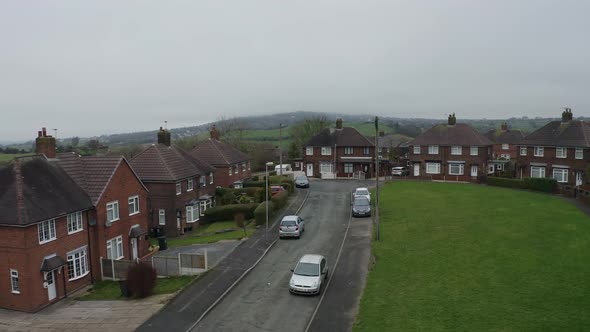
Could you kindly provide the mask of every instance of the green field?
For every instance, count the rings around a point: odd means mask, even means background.
[[[406,331],[410,330],[433,331],[480,331],[484,330],[517,331],[577,331],[590,329],[590,219],[569,203],[553,196],[485,186],[435,183],[398,182],[385,186],[382,191],[381,220],[381,241],[372,243],[376,262],[369,274],[354,331]]]

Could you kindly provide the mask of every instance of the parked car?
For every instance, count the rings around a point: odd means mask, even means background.
[[[281,186],[276,185],[272,185],[274,186],[271,186],[271,196],[274,196],[280,192],[285,191],[285,188]]]
[[[294,215],[284,216],[281,221],[279,227],[279,238],[288,237],[295,237],[299,238],[304,231],[305,224],[304,223],[304,219],[298,216]]]
[[[323,255],[307,254],[302,256],[295,268],[291,270],[293,272],[289,283],[289,290],[291,293],[306,294],[320,294],[322,286],[328,278],[328,268],[326,259]]]
[[[309,181],[306,175],[297,175],[299,176],[295,177],[295,186],[299,188],[309,188]]]
[[[352,215],[355,217],[366,217],[371,216],[371,207],[370,202],[366,197],[362,196],[358,196],[353,200],[352,205]]]
[[[409,170],[405,167],[393,167],[392,170],[392,175],[397,176],[408,176],[409,174]]]
[[[370,193],[368,189],[363,187],[359,188],[356,188],[354,192],[353,193],[353,200],[360,196],[365,197],[370,201]]]

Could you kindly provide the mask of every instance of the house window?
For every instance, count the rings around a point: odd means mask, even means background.
[[[311,156],[313,155],[313,147],[306,147],[306,155]]]
[[[331,147],[322,147],[321,150],[321,155],[331,155]]]
[[[190,206],[186,206],[186,222],[189,223],[193,223],[199,220],[199,206],[197,205],[194,205]]]
[[[165,213],[165,209],[159,209],[159,225],[166,225]]]
[[[575,149],[575,159],[583,159],[583,149]]]
[[[245,162],[243,162],[242,165],[242,171],[245,172],[247,171],[247,166]]]
[[[239,166],[241,165],[237,164],[234,166],[234,174],[236,174],[236,175],[240,172],[240,168]]]
[[[353,147],[345,147],[344,150],[344,154],[347,155],[352,155],[353,153]]]
[[[506,143],[502,144],[502,150],[509,150],[509,144],[504,144]]]
[[[199,214],[200,216],[204,216],[204,213],[207,208],[207,201],[200,201],[199,203],[200,207],[199,210]]]
[[[214,176],[212,171],[209,175],[210,179],[210,184],[213,184],[214,182]]]
[[[439,149],[438,145],[429,145],[428,148],[428,154],[437,154],[439,153]]]
[[[345,163],[344,166],[344,173],[353,173],[353,164],[351,163]]]
[[[426,163],[426,173],[429,174],[440,174],[440,163]]]
[[[503,170],[504,168],[503,166],[505,165],[501,164],[496,164],[495,166],[497,170]]]
[[[128,199],[129,216],[137,214],[140,212],[139,207],[139,196],[133,196]]]
[[[87,251],[86,246],[78,249],[67,254],[68,270],[68,276],[70,281],[80,278],[88,274],[89,272],[87,260]]]
[[[200,187],[205,187],[206,185],[206,176],[200,176]]]
[[[567,148],[563,147],[557,147],[556,150],[556,158],[566,158],[567,156]]]
[[[328,162],[320,162],[320,173],[332,173],[332,163]]]
[[[479,155],[478,154],[478,146],[471,146],[470,149],[470,155],[475,156]]]
[[[368,155],[370,154],[369,147],[364,147],[363,149],[363,153],[364,155]]]
[[[113,201],[115,202],[110,202],[106,204],[107,214],[107,222],[111,222],[119,220],[119,206],[118,201]]]
[[[118,237],[108,240],[107,243],[106,247],[107,253],[107,259],[111,259],[118,260],[124,258],[123,251],[122,236],[118,236]]]
[[[178,182],[176,184],[176,195],[180,195],[182,191],[181,190],[181,184],[182,183]]]
[[[232,173],[232,168],[231,164],[228,168],[228,173],[231,177]]]
[[[491,174],[495,172],[495,165],[493,164],[489,164],[488,167],[488,174]]]
[[[38,231],[39,243],[42,244],[56,239],[55,221],[54,219],[50,219],[50,220],[45,221],[38,224]]]
[[[527,154],[527,147],[525,146],[521,146],[520,149],[520,155],[522,156],[526,156]]]
[[[14,269],[10,269],[11,279],[11,292],[15,294],[20,294],[20,290],[19,279],[18,271]]]
[[[544,147],[540,146],[535,146],[534,149],[534,156],[541,157],[545,156],[544,155]]]
[[[451,155],[461,155],[462,153],[462,147],[460,146],[452,146],[451,149]],[[438,154],[438,151],[437,152]]]
[[[464,173],[464,164],[450,163],[449,166],[449,175],[463,175]]]
[[[421,148],[418,144],[418,146],[414,146],[413,149],[413,153],[416,154],[420,154],[421,152]]]
[[[553,171],[553,177],[557,182],[562,183],[567,183],[568,181],[568,169],[554,168]]]
[[[534,178],[544,178],[545,176],[545,167],[541,167],[533,166],[531,168],[531,177]]]
[[[69,214],[67,217],[67,222],[68,234],[72,234],[83,230],[82,216],[82,212],[74,212],[76,213]]]
[[[187,182],[187,191],[192,191],[193,189],[193,179],[188,179]]]

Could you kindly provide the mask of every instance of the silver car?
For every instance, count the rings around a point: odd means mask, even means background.
[[[288,237],[294,237],[299,238],[304,231],[305,224],[304,223],[304,219],[298,216],[293,215],[283,217],[279,226],[279,238]]]
[[[323,255],[307,254],[300,259],[295,268],[296,269],[290,270],[293,272],[289,283],[289,290],[291,293],[306,294],[319,294],[324,283],[328,278],[328,268],[326,259]]]
[[[295,186],[299,188],[309,188],[309,181],[306,175],[299,175],[295,177]]]
[[[354,199],[360,196],[361,197],[366,197],[370,202],[371,196],[371,195],[368,189],[369,188],[361,187],[360,188],[356,188],[354,192],[353,193],[353,199]]]

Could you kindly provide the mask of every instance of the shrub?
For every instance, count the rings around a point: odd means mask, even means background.
[[[292,193],[294,190],[294,188],[290,183],[284,182],[280,184],[282,185],[280,186],[284,187],[287,192]]]
[[[221,204],[224,205],[235,204],[237,201],[236,196],[233,192],[229,191],[222,196],[221,200]]]
[[[240,188],[228,189],[230,190],[237,196],[243,195],[246,194],[246,195],[254,197],[256,193],[256,191],[260,188],[258,187],[249,187],[247,188]]]
[[[488,177],[486,182],[490,185],[505,187],[512,188],[520,188],[520,189],[524,188],[524,183],[522,180],[518,179],[511,179],[496,177]]]
[[[226,193],[230,191],[232,189],[227,188],[219,187],[215,189],[215,195],[219,197],[223,197]]]
[[[254,212],[254,216],[256,224],[257,225],[262,225],[266,223],[266,201],[262,201],[257,207]],[[269,215],[269,219],[273,214],[274,208],[274,204],[271,200],[268,203]]]
[[[257,175],[253,176],[252,177],[252,181],[259,181],[259,176]]]
[[[156,285],[157,273],[155,269],[149,263],[141,262],[130,267],[127,272],[127,284],[129,289],[130,295],[135,296],[140,298],[144,298],[153,294],[153,291]]]
[[[244,213],[246,219],[251,219],[254,215],[254,211],[258,205],[257,203],[252,203],[248,204],[233,204],[221,206],[218,206],[205,210],[204,215],[207,222],[212,222],[226,220],[233,220],[236,213]]]
[[[289,178],[281,181],[281,185],[287,189],[288,189],[289,192],[292,193],[294,192],[295,184],[294,180]]]
[[[272,184],[279,184],[286,180],[290,180],[290,177],[285,175],[281,176],[280,175],[276,175],[274,176],[269,176],[269,183]]]
[[[266,185],[265,182],[266,181],[247,181],[243,182],[243,188],[254,187],[263,187]]]
[[[271,198],[271,200],[274,204],[273,205],[274,209],[278,210],[284,206],[285,206],[287,201],[288,195],[288,191],[281,191]]]
[[[525,178],[524,181],[525,187],[528,189],[544,192],[550,193],[554,193],[557,189],[557,180],[550,178]]]

